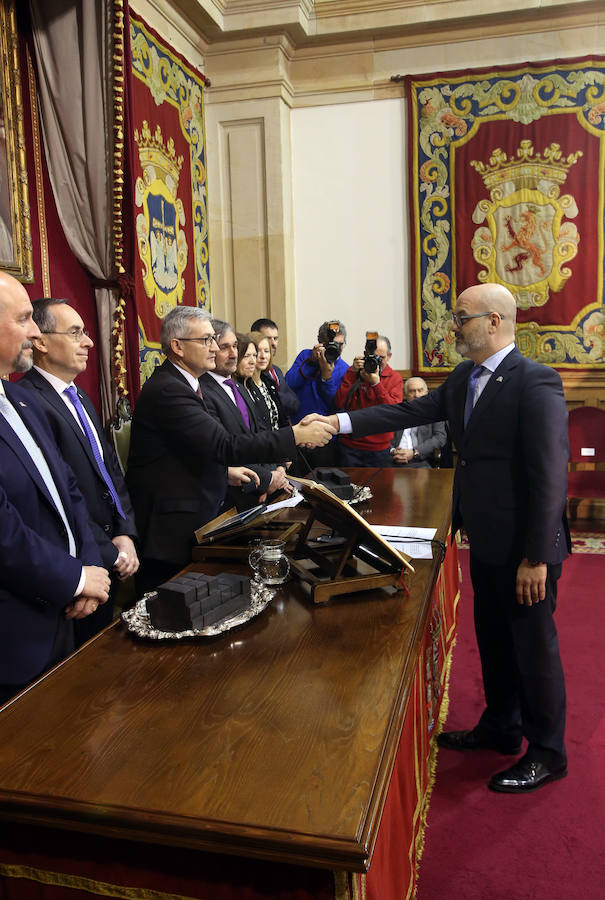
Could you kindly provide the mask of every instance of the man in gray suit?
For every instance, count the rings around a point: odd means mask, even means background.
[[[391,462],[394,467],[405,466],[409,468],[429,468],[434,458],[435,451],[445,447],[447,436],[445,422],[435,422],[399,430],[395,432],[391,445]],[[419,377],[411,377],[404,383],[404,399],[410,401],[428,394],[428,388],[425,381]]]

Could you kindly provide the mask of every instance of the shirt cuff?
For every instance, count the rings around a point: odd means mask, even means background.
[[[352,427],[350,417],[348,413],[337,413],[337,417],[339,422],[339,434],[352,434]]]
[[[75,592],[74,593],[74,598],[79,597],[83,590],[85,585],[86,579],[86,574],[83,566],[82,568],[81,575]]]

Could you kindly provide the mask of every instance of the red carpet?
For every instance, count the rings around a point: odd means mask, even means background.
[[[417,900],[601,900],[605,895],[605,561],[604,555],[576,555],[565,561],[559,591],[556,618],[567,685],[568,718],[566,738],[569,761],[569,776],[526,796],[495,794],[485,786],[490,775],[510,765],[514,759],[482,751],[460,754],[440,749],[420,871]],[[463,577],[459,632],[451,669],[448,730],[473,727],[482,709],[482,686],[472,618],[472,599],[467,550],[460,552]]]

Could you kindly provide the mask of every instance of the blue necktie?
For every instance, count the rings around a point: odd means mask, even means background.
[[[91,448],[95,460],[115,505],[118,514],[124,519],[126,518],[113,482],[106,467],[98,446],[97,440],[90,425],[83,406],[78,396],[75,386],[71,385],[64,390],[74,407],[78,417]]]
[[[477,382],[479,377],[484,370],[483,365],[478,365],[473,367],[468,381],[465,407],[464,414],[464,427],[466,428],[468,421],[470,418],[475,402],[475,397]]]
[[[226,379],[223,383],[229,386],[233,394],[237,406],[244,420],[246,427],[250,428],[249,416],[246,404],[235,382],[231,379]]]

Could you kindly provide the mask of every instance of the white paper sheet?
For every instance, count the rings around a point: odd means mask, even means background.
[[[374,529],[394,548],[412,558],[419,559],[433,559],[433,552],[431,541],[434,537],[437,529],[433,528],[375,525]]]

